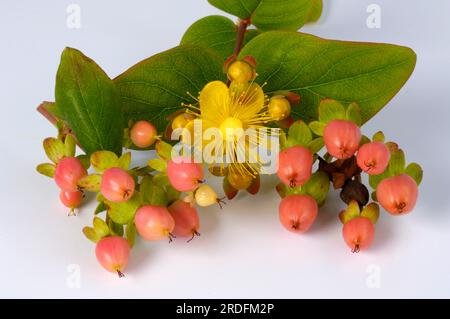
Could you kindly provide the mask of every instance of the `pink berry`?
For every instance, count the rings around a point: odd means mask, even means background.
[[[365,172],[371,175],[377,175],[383,173],[386,169],[388,165],[390,158],[390,151],[384,143],[380,142],[372,142],[362,145],[358,151],[357,156],[357,163],[360,168]]]
[[[196,209],[188,203],[182,200],[178,200],[171,204],[168,209],[175,222],[175,226],[173,230],[173,234],[178,237],[190,237],[189,241],[195,237],[200,235],[198,231],[200,226],[199,217]]]
[[[113,202],[124,202],[128,200],[133,194],[135,189],[135,182],[131,175],[124,170],[120,168],[111,168],[106,170],[103,174],[100,188],[103,196],[107,199]]]
[[[362,136],[359,127],[354,123],[350,121],[346,120],[333,120],[326,125],[324,132],[324,141],[327,148],[329,154],[339,159],[346,159],[352,157],[357,150]]]
[[[59,196],[60,200],[66,207],[70,208],[70,212],[69,215],[73,214],[74,209],[80,206],[82,202],[84,196],[83,192],[79,191],[71,192],[73,191],[61,191]]]
[[[56,167],[54,178],[56,183],[61,190],[74,192],[78,190],[78,186],[77,184],[79,180],[87,175],[87,171],[86,170],[78,159],[74,157],[67,157],[60,160]]]
[[[142,148],[146,148],[151,146],[155,142],[157,135],[157,131],[154,125],[146,121],[141,120],[135,123],[130,131],[130,137],[132,141],[137,147]]]
[[[283,183],[292,187],[299,186],[305,184],[309,179],[311,177],[313,160],[313,156],[309,149],[302,146],[295,146],[287,148],[279,153],[278,171],[277,172],[278,176]]]
[[[288,230],[295,233],[299,233],[306,232],[311,226],[315,220],[317,216],[318,210],[318,206],[315,200],[311,196],[307,195],[299,195],[295,194],[293,195],[289,195],[283,198],[279,206],[279,218],[282,225]]]
[[[167,172],[169,180],[172,186],[177,190],[182,192],[186,192],[195,190],[203,179],[204,175],[202,167],[197,163],[192,162],[190,159],[180,158],[175,161],[173,160],[169,160],[167,167]]]
[[[97,259],[104,269],[111,272],[116,272],[120,278],[124,276],[122,272],[127,266],[130,251],[130,247],[128,241],[121,237],[117,236],[102,238],[96,245],[96,255]]]
[[[383,179],[377,187],[376,194],[377,199],[384,209],[393,215],[399,215],[406,214],[413,210],[417,200],[418,194],[418,188],[416,182],[409,176],[405,174]]]
[[[373,241],[374,237],[375,228],[371,220],[365,217],[357,217],[344,224],[343,229],[343,236],[346,243],[351,249],[352,251],[356,253],[369,247]]]
[[[155,241],[161,240],[169,238],[169,242],[172,241],[173,234],[172,233],[174,229],[175,225],[174,219],[166,207],[161,206],[157,206],[147,205],[149,206],[144,206],[138,209],[135,216],[135,224],[139,234],[146,240],[150,240]]]

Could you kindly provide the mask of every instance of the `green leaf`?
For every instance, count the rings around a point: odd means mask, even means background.
[[[309,123],[309,127],[313,133],[317,135],[318,136],[323,136],[325,127],[326,125],[325,123],[318,121],[313,121]]]
[[[56,86],[56,102],[84,150],[89,155],[98,150],[109,150],[117,154],[121,154],[122,148],[123,121],[120,100],[114,83],[94,61],[84,55],[80,51],[67,47],[62,53],[60,65],[57,73]]]
[[[137,231],[134,222],[130,222],[126,227],[126,237],[131,249],[134,246],[136,238]]]
[[[219,15],[215,15],[213,16],[208,16],[201,19],[192,24],[185,33],[181,41],[181,45],[189,44],[193,45],[197,45],[210,48],[217,52],[221,57],[224,62],[229,57],[233,55],[237,36],[237,28],[234,22],[227,18]],[[248,30],[245,35],[243,46],[260,33],[258,30]]]
[[[406,174],[413,178],[416,182],[419,187],[423,177],[423,171],[420,165],[416,163],[411,163],[406,167],[405,172]]]
[[[101,238],[108,236],[110,234],[110,230],[108,226],[105,221],[104,222],[101,218],[95,217],[94,218],[93,223],[94,229],[98,236]]]
[[[43,164],[39,164],[36,168],[37,171],[41,174],[48,177],[53,178],[56,170],[56,166],[54,164],[48,163],[41,163]]]
[[[312,135],[311,131],[307,125],[302,121],[295,121],[290,127],[288,131],[288,133],[287,146],[290,147],[296,145],[304,146],[307,147],[312,140]]]
[[[196,103],[195,99],[188,94],[197,95],[208,82],[215,80],[226,80],[223,71],[223,60],[213,50],[199,46],[183,45],[161,53],[147,59],[135,65],[114,80],[119,90],[122,100],[123,108],[125,115],[125,124],[130,120],[147,120],[154,124],[159,132],[164,132],[168,123],[166,119],[171,113],[183,108],[180,103]]]
[[[118,167],[123,169],[124,170],[128,170],[130,166],[131,162],[131,153],[129,152],[125,152],[127,153],[122,154],[120,158],[118,160],[117,165]]]
[[[76,153],[76,143],[74,138],[72,134],[67,134],[65,138],[64,144],[65,150],[64,152],[66,157],[74,157]]]
[[[135,193],[128,201],[124,202],[113,202],[106,200],[105,204],[108,208],[107,212],[109,217],[116,223],[122,225],[128,224],[129,222],[133,220],[135,214],[141,203],[139,194]]]
[[[333,120],[340,119],[345,119],[346,117],[346,112],[344,106],[338,101],[331,99],[324,99],[320,101],[320,102],[318,110],[318,114],[319,120],[323,123],[327,124],[329,122]]]
[[[49,137],[50,138],[46,138],[43,142],[43,146],[46,154],[49,159],[56,164],[65,156],[65,148],[63,142],[57,138]]]
[[[403,150],[399,149],[391,153],[391,156],[387,170],[388,170],[390,176],[394,176],[397,175],[404,173],[406,164],[405,157]]]
[[[351,103],[348,107],[346,111],[346,119],[353,122],[354,123],[359,126],[361,126],[362,122],[361,111],[359,105],[356,103]]]
[[[409,78],[415,66],[416,56],[411,49],[395,45],[325,40],[314,36],[300,33],[271,31],[261,34],[248,43],[243,49],[240,55],[242,57],[249,55],[253,56],[258,63],[258,83],[267,83],[264,90],[268,94],[281,90],[288,90],[301,95],[301,104],[291,111],[294,118],[301,118],[308,122],[312,119],[317,119],[317,106],[322,99],[329,98],[337,100],[344,104],[355,102],[360,105],[363,123],[367,121],[386,105],[401,88]],[[270,43],[270,50],[266,49]]]
[[[110,168],[118,166],[118,162],[119,158],[118,157],[115,153],[108,151],[97,151],[92,154],[90,159],[92,166],[97,172],[101,173]]]
[[[99,192],[100,190],[100,186],[102,178],[102,176],[98,174],[91,174],[82,178],[78,181],[77,185],[84,190],[91,192]]]
[[[78,159],[79,159],[82,165],[86,170],[89,169],[90,165],[90,157],[84,154],[82,154],[75,157]]]
[[[324,141],[323,137],[318,137],[310,142],[308,146],[312,154],[318,153],[324,146]]]
[[[124,233],[124,227],[122,224],[116,223],[107,215],[107,217],[106,221],[110,229],[111,235],[119,236],[122,237]]]
[[[321,0],[312,0],[313,3],[309,14],[308,16],[307,23],[313,22],[317,22],[320,18],[322,14],[323,8],[323,1]]]
[[[155,158],[148,161],[148,165],[152,168],[156,170],[161,172],[165,172],[167,168],[167,163],[166,161],[159,158]]]
[[[56,103],[52,102],[44,101],[42,104],[43,107],[56,118],[62,120],[64,120],[64,116],[62,111],[58,106]]]
[[[95,243],[97,243],[101,238],[92,227],[84,227],[82,231],[83,231],[83,233],[86,237],[87,238],[91,241]]]
[[[313,4],[312,0],[231,0],[208,0],[209,3],[222,10],[243,19],[251,18],[252,24],[262,30],[271,30],[278,29],[295,31],[305,24],[310,15]]]

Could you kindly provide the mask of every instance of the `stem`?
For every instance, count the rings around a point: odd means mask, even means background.
[[[42,115],[50,122],[54,125],[56,126],[57,122],[58,121],[56,117],[51,114],[44,106],[45,102],[43,103],[42,103],[37,107],[37,111]]]
[[[234,55],[237,57],[239,54],[242,48],[246,31],[247,31],[247,27],[251,24],[251,21],[249,17],[248,19],[244,19],[239,21],[239,23],[237,27],[237,35],[236,44],[234,50]]]

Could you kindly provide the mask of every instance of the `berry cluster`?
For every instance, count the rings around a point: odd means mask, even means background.
[[[362,134],[360,128],[362,121],[359,107],[355,102],[345,107],[339,101],[324,99],[319,103],[318,120],[307,124],[302,120],[294,121],[290,111],[300,103],[300,97],[290,92],[276,92],[270,97],[264,96],[260,87],[252,82],[256,75],[254,68],[255,63],[250,57],[238,62],[234,57],[225,65],[232,90],[220,81],[210,82],[204,89],[229,95],[219,100],[230,101],[240,108],[253,105],[252,99],[259,101],[263,109],[250,113],[250,125],[257,123],[276,126],[281,129],[279,139],[282,148],[277,157],[277,174],[281,182],[275,187],[282,199],[279,206],[279,219],[284,228],[294,233],[302,233],[308,231],[319,214],[319,209],[325,202],[331,186],[340,190],[340,197],[347,206],[339,215],[343,228],[344,240],[354,253],[368,248],[374,239],[375,225],[380,215],[379,204],[392,215],[408,214],[415,206],[423,171],[417,163],[406,165],[404,152],[394,142],[385,142],[384,133],[378,132],[370,139]],[[157,157],[149,160],[147,167],[131,167],[131,153],[117,154],[103,149],[88,155],[76,155],[76,139],[66,125],[60,125],[59,137],[44,139],[44,149],[51,162],[38,165],[38,172],[52,178],[61,190],[60,201],[70,209],[71,215],[82,203],[86,191],[96,194],[97,205],[92,225],[83,229],[85,236],[96,244],[96,257],[103,267],[122,276],[137,235],[148,241],[172,240],[179,237],[191,240],[200,234],[200,221],[196,206],[205,207],[217,204],[221,207],[224,202],[204,179],[204,167],[187,155],[172,157],[172,146],[162,140],[175,130],[182,129],[181,142],[188,138],[194,127],[193,121],[206,115],[192,112],[187,109],[171,115],[165,134],[159,135],[154,125],[144,120],[129,123],[125,131],[124,146],[129,149],[147,150],[155,148]],[[207,167],[212,175],[223,177],[223,191],[230,200],[242,190],[255,195],[260,189],[260,176],[248,163]],[[243,127],[246,119],[235,116],[226,116],[220,125],[220,132]],[[372,195],[363,182],[362,173],[367,173]],[[209,102],[209,95],[201,91],[199,100]]]
[[[379,204],[392,215],[402,215],[411,212],[415,206],[418,195],[418,187],[422,178],[422,170],[418,164],[412,163],[406,166],[404,153],[395,142],[386,142],[383,132],[376,133],[371,140],[362,134],[360,129],[361,117],[358,105],[352,102],[347,108],[337,101],[326,99],[321,101],[318,111],[320,121],[314,121],[307,125],[301,121],[293,123],[290,127],[284,143],[285,147],[279,154],[278,176],[282,183],[276,187],[282,198],[279,208],[280,223],[291,232],[303,232],[309,229],[317,216],[318,207],[324,202],[331,181],[335,189],[341,189],[340,197],[349,206],[339,215],[343,225],[343,237],[348,246],[355,252],[368,248],[374,239],[374,226],[379,216]],[[372,196],[362,181],[362,173],[368,174],[370,185],[373,189]],[[327,152],[323,157],[316,152],[320,147],[324,144]],[[317,172],[312,174],[313,162],[319,161]],[[369,196],[374,201],[369,203]]]
[[[96,193],[98,204],[92,226],[83,228],[84,235],[96,244],[96,256],[99,262],[106,270],[118,273],[121,278],[129,257],[130,249],[133,245],[137,233],[145,240],[154,241],[168,240],[170,243],[175,237],[187,238],[188,242],[199,235],[200,221],[195,205],[204,207],[216,204],[222,205],[223,201],[210,186],[204,183],[203,167],[187,158],[171,158],[171,145],[160,140],[153,125],[146,121],[137,121],[127,129],[126,143],[131,147],[147,148],[154,146],[157,152],[158,157],[150,160],[147,167],[130,168],[131,153],[126,153],[120,156],[108,151],[96,151],[90,157],[83,155],[75,156],[75,138],[70,134],[56,138],[47,138],[44,142],[44,150],[52,162],[38,165],[37,170],[44,175],[53,178],[61,191],[60,198],[62,203],[70,209],[70,215],[74,213],[74,209],[80,206],[85,192]],[[99,217],[105,210],[106,215],[104,220]],[[89,167],[93,169],[92,173],[88,174]]]

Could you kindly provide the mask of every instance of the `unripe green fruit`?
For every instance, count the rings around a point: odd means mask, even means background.
[[[245,83],[251,81],[254,77],[254,71],[251,66],[247,63],[242,61],[235,61],[229,66],[227,74],[229,79],[236,82],[241,83]]]

